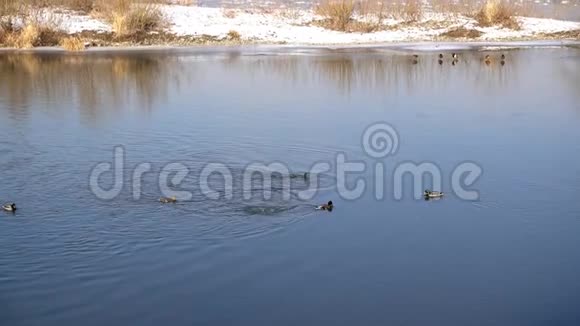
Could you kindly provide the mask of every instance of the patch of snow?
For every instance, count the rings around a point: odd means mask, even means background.
[[[77,33],[83,31],[108,32],[112,31],[111,26],[102,21],[93,18],[85,14],[63,9],[57,8],[55,9],[43,9],[35,11],[31,13],[34,20],[39,23],[51,26],[53,25],[57,28],[69,34]]]
[[[521,30],[515,30],[504,28],[499,26],[485,27],[481,27],[477,26],[475,21],[470,21],[465,24],[465,28],[471,28],[476,29],[483,33],[479,40],[501,40],[519,38],[530,37],[542,33],[551,33],[563,31],[567,31],[580,29],[580,23],[576,22],[541,18],[519,17],[517,19],[521,26]]]
[[[521,17],[519,20],[522,26],[522,30],[526,31],[547,33],[563,31],[579,29],[580,27],[580,23],[571,21],[564,21],[552,19],[537,18]]]
[[[317,17],[310,11],[306,10],[298,11],[290,18],[284,16],[283,12],[276,12],[269,14],[246,12],[242,10],[230,10],[229,18],[224,15],[224,10],[217,8],[211,8],[168,5],[161,7],[164,14],[172,24],[169,31],[178,35],[200,35],[204,34],[223,38],[231,29],[240,33],[244,39],[250,39],[278,43],[301,44],[350,44],[373,43],[431,39],[446,30],[442,28],[432,29],[423,29],[416,27],[404,27],[394,30],[380,31],[369,33],[349,33],[329,30],[308,24]],[[401,22],[394,20],[385,20],[385,24],[394,25]]]
[[[59,14],[62,19],[59,25],[61,29],[70,34],[81,32],[85,30],[91,31],[104,32],[111,32],[113,27],[99,20],[93,18],[89,16],[75,13],[68,12],[63,12]]]
[[[224,10],[219,8],[207,8],[186,6],[167,5],[160,7],[171,23],[169,31],[178,35],[200,35],[204,34],[223,38],[231,29],[240,33],[244,39],[256,40],[264,42],[311,45],[318,44],[356,44],[406,42],[422,40],[433,40],[437,36],[450,28],[438,27],[429,28],[418,26],[402,26],[395,29],[366,33],[349,33],[329,30],[309,24],[314,19],[321,19],[310,10],[297,10],[286,16],[283,11],[275,11],[269,14],[249,12],[242,10],[228,10],[227,18]],[[480,40],[497,40],[527,37],[537,34],[580,29],[580,23],[550,19],[532,18],[518,18],[522,26],[521,30],[517,31],[498,27],[478,27],[473,19],[464,17],[454,17],[448,14],[434,13],[426,13],[423,22],[452,22],[454,27],[462,26],[479,30],[483,33]],[[384,19],[383,23],[392,27],[402,22],[391,19]],[[368,21],[369,17],[358,17],[363,21]]]

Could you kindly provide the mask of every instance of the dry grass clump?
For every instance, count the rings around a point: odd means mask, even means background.
[[[384,28],[383,22],[386,17],[401,20],[407,23],[418,22],[423,16],[423,8],[420,0],[403,0],[392,2],[369,0],[323,0],[315,9],[315,13],[323,17],[324,20],[317,22],[320,26],[330,29],[348,32],[373,32]]]
[[[234,30],[230,30],[227,34],[227,39],[231,41],[238,42],[242,41],[241,40],[241,34],[238,32]]]
[[[33,48],[38,41],[40,36],[40,32],[38,27],[31,24],[26,26],[19,32],[10,34],[7,43],[12,45],[14,47],[24,49]]]
[[[28,23],[23,28],[17,29],[13,29],[8,31],[0,27],[0,44],[9,47],[23,49],[27,49],[40,46],[51,46],[58,45],[63,33],[48,26],[39,25],[32,23]]]
[[[67,51],[74,52],[84,51],[85,50],[85,46],[84,42],[80,37],[74,36],[64,37],[60,42],[60,46]]]
[[[47,15],[40,10],[40,7],[56,0],[22,0],[18,1],[12,0],[0,0],[0,44],[5,46],[25,49],[40,46],[50,46],[57,45],[61,36],[63,34],[58,28],[59,24],[59,20],[56,16]]]
[[[12,20],[10,19],[2,20],[4,19],[0,18],[0,44],[2,44],[5,42],[5,38],[11,33],[14,31],[14,25]]]
[[[94,12],[96,15],[104,18],[112,24],[113,29],[118,36],[125,36],[140,33],[147,33],[161,28],[165,23],[165,18],[162,13],[157,4],[153,3],[139,3],[135,0],[99,0],[95,3]]]
[[[126,16],[127,27],[130,32],[149,32],[157,29],[161,27],[163,23],[164,18],[161,12],[157,6],[150,4],[146,4],[133,7]]]
[[[480,37],[483,33],[475,29],[468,29],[464,27],[456,27],[458,28],[451,29],[439,35],[442,37],[453,38],[467,38],[471,39]]]
[[[355,4],[353,0],[323,0],[315,7],[315,13],[325,18],[325,22],[322,24],[327,28],[346,32],[355,12]]]
[[[324,17],[324,20],[317,22],[320,26],[330,29],[347,32],[360,32],[369,33],[378,30],[382,26],[382,22],[384,18],[385,6],[383,3],[379,3],[368,0],[360,0],[356,2],[352,0],[323,0],[315,9],[315,13],[320,16]],[[365,19],[359,20],[355,19],[355,15]]]
[[[512,29],[518,29],[521,27],[516,19],[515,20],[516,12],[515,7],[500,0],[487,0],[476,13],[474,17],[480,26],[500,26]]]
[[[60,20],[55,16],[43,14],[42,10],[36,10],[39,8],[27,5],[26,1],[22,1],[16,10],[11,12],[9,16],[0,17],[0,28],[2,36],[0,42],[5,46],[25,49],[40,46],[51,46],[58,45],[60,39],[64,33],[58,29]]]
[[[98,17],[109,21],[113,27],[116,37],[122,39],[139,35],[143,36],[148,35],[152,31],[160,30],[165,23],[165,19],[158,5],[163,0],[18,0],[0,0],[0,44],[8,47],[27,48],[42,46],[61,46],[72,49],[77,49],[81,46],[75,43],[83,43],[78,39],[71,38],[57,28],[61,22],[57,21],[58,14],[53,17],[47,16],[43,8],[48,7],[60,6],[93,14]]]
[[[18,4],[13,0],[0,0],[0,44],[7,44],[8,41],[12,41],[11,35],[14,31],[14,15],[18,13]]]

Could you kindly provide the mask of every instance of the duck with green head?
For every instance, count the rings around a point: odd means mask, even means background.
[[[491,63],[491,57],[489,55],[485,55],[484,59],[484,63],[487,65],[490,65]]]
[[[417,54],[413,54],[412,57],[411,63],[415,65],[418,64],[418,56]]]
[[[292,179],[300,178],[301,179],[309,179],[310,175],[310,173],[309,172],[306,172],[302,173],[292,173],[288,176]]]
[[[3,210],[9,212],[13,212],[17,210],[15,203],[7,203],[2,206],[2,208]]]
[[[177,201],[176,197],[172,196],[174,197],[162,197],[158,200],[162,203],[176,203]]]
[[[329,211],[329,212],[333,210],[333,203],[332,201],[328,201],[328,203],[326,204],[321,205],[316,207],[317,210],[322,210]]]

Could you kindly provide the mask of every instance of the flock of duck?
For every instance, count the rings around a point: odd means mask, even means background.
[[[440,191],[432,191],[428,189],[423,192],[425,200],[434,199],[439,199],[443,197],[444,193]],[[315,207],[316,210],[320,210],[330,212],[332,212],[334,206],[332,201],[329,201],[325,204],[319,205]],[[171,203],[176,203],[177,201],[176,197],[161,197],[159,201],[162,203],[166,204]]]
[[[482,62],[488,65],[492,64],[496,59],[494,59],[491,55],[487,54],[482,58]],[[451,64],[454,65],[458,63],[459,61],[459,57],[457,53],[452,53],[451,56]],[[441,52],[438,56],[438,63],[439,65],[443,65],[445,56]],[[411,62],[414,64],[418,64],[419,60],[419,56],[417,54],[413,54]],[[505,61],[506,57],[504,53],[499,56],[499,61],[502,66],[505,65]]]
[[[424,195],[425,199],[431,199],[440,198],[444,196],[444,192],[437,191],[425,190]],[[316,210],[321,210],[330,212],[333,210],[334,206],[332,201],[328,201],[327,203],[315,207]],[[16,203],[7,203],[2,205],[2,209],[7,212],[11,212],[13,213],[17,210]],[[178,202],[176,197],[162,197],[158,201],[165,204],[174,203]]]

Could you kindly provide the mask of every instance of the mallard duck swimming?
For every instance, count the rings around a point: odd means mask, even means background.
[[[491,59],[489,55],[485,55],[484,59],[484,63],[487,65],[491,64]]]
[[[443,59],[443,57],[444,57],[442,53],[439,54],[439,59]]]
[[[13,212],[17,210],[15,203],[7,203],[2,206],[2,209],[8,212]]]
[[[506,56],[503,54],[501,54],[500,59],[501,59],[500,63],[502,66],[505,65],[505,60]]]
[[[443,197],[445,193],[438,191],[425,190],[424,192],[424,196],[428,198],[436,198]]]
[[[418,64],[418,55],[414,54],[412,59],[411,61],[413,65]]]
[[[316,207],[317,210],[322,210],[329,211],[329,212],[333,210],[333,203],[332,201],[328,201],[328,203],[326,204],[321,205]]]
[[[162,197],[158,200],[162,203],[173,203],[177,202],[177,201],[176,197]]]
[[[452,53],[452,57],[455,61],[456,59],[457,61],[458,57],[456,53]]]
[[[291,179],[299,178],[308,179],[310,175],[309,172],[304,172],[303,174],[301,173],[291,173],[290,176]]]

